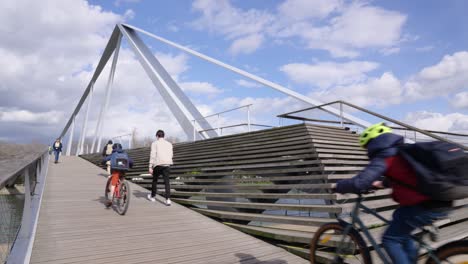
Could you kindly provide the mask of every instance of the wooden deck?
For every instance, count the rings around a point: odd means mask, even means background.
[[[252,237],[175,203],[169,208],[162,203],[163,199],[160,196],[155,204],[146,200],[147,190],[131,183],[132,195],[128,212],[125,216],[121,216],[111,209],[105,209],[103,197],[106,178],[103,174],[105,171],[78,157],[62,157],[59,164],[49,164],[49,170],[31,259],[31,263],[159,263],[240,263],[251,264],[255,263],[268,264],[307,263],[309,262],[284,250]]]

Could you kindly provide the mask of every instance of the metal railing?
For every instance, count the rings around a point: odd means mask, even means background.
[[[5,253],[5,257],[1,262],[6,261],[7,264],[14,263],[29,263],[31,256],[32,249],[42,197],[48,168],[49,156],[48,151],[44,151],[42,154],[17,170],[0,180],[0,189],[14,189],[14,185],[24,184],[24,203],[22,207],[22,212],[21,223],[15,231],[13,243],[9,245]],[[12,225],[11,220],[0,218],[2,226]],[[20,208],[8,208],[11,210],[20,210]]]
[[[193,141],[195,141],[197,136],[197,134],[202,134],[203,132],[212,131],[216,130],[218,135],[218,136],[222,135],[222,129],[224,128],[228,128],[242,126],[247,126],[248,132],[252,131],[251,130],[251,126],[252,126],[250,118],[250,108],[253,104],[250,104],[246,105],[231,109],[220,112],[206,116],[204,116],[200,119],[204,120],[207,118],[213,117],[217,116],[217,123],[216,121],[217,127],[215,128],[210,129],[198,130],[196,128],[196,123],[197,119],[192,120],[193,124]],[[220,116],[223,114],[237,110],[241,109],[243,108],[247,108],[247,123],[244,123],[230,126],[226,126],[222,127],[220,124]],[[263,126],[258,124],[255,126]]]
[[[117,139],[119,143],[122,144],[122,138],[127,137],[128,139],[128,149],[131,149],[132,147],[132,142],[134,139],[134,132],[131,133],[117,136],[112,137],[111,140],[113,140],[115,142]]]
[[[245,123],[240,123],[238,124],[232,125],[220,127],[218,128],[212,128],[212,129],[197,131],[200,133],[204,132],[202,131],[216,130],[220,129],[219,137],[223,135],[223,129],[238,127],[243,127],[247,126],[254,127],[259,127],[272,128],[276,126],[274,126],[266,125],[250,123],[251,124]]]
[[[359,126],[359,125],[343,117],[343,105],[353,108],[360,111],[371,115],[400,126],[401,127],[391,127],[397,130],[413,131],[415,140],[417,138],[416,133],[422,134],[426,137],[425,141],[426,140],[434,139],[451,143],[458,145],[464,150],[468,150],[468,146],[465,145],[442,136],[436,135],[437,134],[453,135],[463,137],[468,137],[468,135],[453,133],[420,129],[418,128],[383,115],[341,100],[328,103],[295,111],[279,115],[276,117],[282,118],[286,118],[305,121],[319,122],[324,121],[319,119],[313,119],[297,116],[291,115],[298,113],[315,109],[326,111],[322,107],[334,104],[339,104],[340,117],[340,121],[326,121],[329,123],[339,123],[343,128],[345,124],[351,124]],[[406,139],[411,138],[407,136]]]

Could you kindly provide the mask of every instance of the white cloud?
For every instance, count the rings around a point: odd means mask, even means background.
[[[122,4],[128,4],[137,3],[141,1],[139,0],[115,0],[114,3],[114,5],[119,6]]]
[[[212,84],[207,82],[181,82],[180,85],[183,90],[189,92],[200,94],[205,94],[210,96],[214,96],[218,94],[222,93],[222,90],[216,87]]]
[[[359,82],[365,80],[367,77],[365,73],[375,70],[379,66],[378,63],[367,61],[352,61],[344,63],[338,63],[330,61],[325,61],[314,64],[294,63],[288,64],[281,67],[280,70],[285,73],[289,78],[298,83],[302,83],[325,88],[335,85],[344,85]]]
[[[224,34],[229,39],[235,39],[248,36],[253,34],[257,34],[273,21],[273,16],[267,12],[254,9],[252,9],[245,11],[235,7],[227,0],[197,0],[193,2],[192,7],[195,11],[202,13],[202,16],[195,20],[192,24],[196,29],[203,30]]]
[[[468,92],[460,92],[462,93],[457,93],[454,97],[452,103],[453,106],[457,108],[468,108]]]
[[[412,77],[410,79],[405,85],[406,92],[407,96],[413,99],[421,99],[430,98],[436,96],[445,96],[462,89],[468,88],[468,51],[460,51],[462,52],[457,52],[452,55],[447,55],[437,64],[429,67],[423,68],[419,73]]]
[[[131,18],[135,12],[127,10],[125,14],[120,14],[104,11],[98,6],[91,5],[86,1],[7,1],[0,2],[0,33],[3,37],[0,43],[0,80],[0,103],[1,107],[0,130],[0,137],[19,142],[26,142],[36,138],[46,143],[60,133],[88,83],[115,24]],[[165,128],[170,135],[186,138],[184,133],[139,63],[135,58],[132,51],[122,48],[120,52],[108,113],[103,133],[105,137],[128,133],[136,126],[140,135],[153,135],[156,128]],[[98,115],[103,99],[104,89],[109,73],[109,62],[95,85],[95,90],[88,129],[88,136],[93,135]],[[183,54],[174,54],[156,53],[157,57],[172,76],[177,80],[188,68],[188,57]],[[85,103],[78,117],[75,129],[76,134],[80,131],[87,103]]]
[[[234,41],[231,45],[229,49],[229,52],[234,55],[242,53],[245,54],[249,54],[253,52],[259,48],[263,41],[263,36],[259,34],[252,34],[245,37],[239,38]]]
[[[135,16],[136,15],[134,11],[132,9],[128,9],[124,14],[124,16],[123,16],[125,20],[132,20]]]
[[[459,113],[455,113],[445,114],[438,113],[425,111],[419,111],[417,112],[409,113],[404,120],[406,123],[411,124],[419,128],[423,129],[439,131],[446,131],[464,133],[468,133],[468,115]]]
[[[297,38],[301,39],[306,48],[327,50],[335,57],[356,57],[360,54],[360,50],[370,48],[377,49],[387,55],[399,52],[399,44],[406,39],[402,35],[402,28],[406,21],[406,15],[371,5],[366,2],[354,2],[350,4],[340,0],[326,1],[286,0],[278,6],[276,11],[270,11],[254,9],[244,10],[234,7],[229,0],[197,0],[192,4],[193,10],[202,14],[192,24],[197,30],[205,30],[223,35],[237,45],[249,41],[250,53],[260,48],[262,43],[259,39],[271,38],[276,43],[282,43],[281,39],[290,39]]]
[[[399,47],[391,47],[389,48],[385,48],[380,51],[383,55],[388,56],[394,54],[399,53],[400,49]]]
[[[40,112],[32,112],[27,110],[5,109],[0,109],[0,122],[22,123],[37,124],[56,124],[63,120],[63,112],[56,111]]]
[[[239,79],[235,81],[237,85],[249,88],[255,88],[260,87],[263,86],[258,83],[250,81],[247,81],[243,79]]]
[[[425,46],[416,48],[416,51],[421,52],[425,52],[430,51],[434,49],[434,46],[430,45]]]
[[[401,34],[402,28],[406,20],[406,16],[394,11],[390,11],[361,3],[354,3],[344,10],[342,14],[336,17],[332,18],[329,25],[322,27],[315,27],[308,31],[297,32],[297,35],[306,40],[309,48],[323,49],[329,51],[333,57],[355,57],[359,55],[359,49],[370,48],[391,48],[398,44],[401,38]]]
[[[332,12],[337,10],[343,5],[341,0],[318,0],[314,1],[306,0],[286,0],[278,6],[278,13],[283,17],[290,20],[304,20],[312,18],[324,18],[328,16]]]
[[[189,69],[189,67],[187,63],[188,59],[187,55],[182,53],[176,55],[157,52],[156,52],[155,56],[160,62],[172,77],[176,80],[178,80],[181,73],[182,73]]]
[[[399,104],[403,100],[402,96],[403,92],[402,86],[399,80],[390,72],[386,72],[378,78],[369,78],[362,82],[344,86],[338,86],[328,90],[310,93],[310,96],[314,98],[318,98],[322,101],[327,102],[338,100],[344,100],[358,105],[363,107],[370,106],[375,106],[380,108],[392,104]]]
[[[169,23],[168,22],[167,29],[171,32],[178,32],[180,30],[178,26],[177,27],[174,21],[173,21]]]

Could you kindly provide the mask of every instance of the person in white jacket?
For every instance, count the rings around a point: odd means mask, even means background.
[[[164,179],[165,185],[165,191],[166,205],[169,206],[171,205],[170,196],[170,182],[169,177],[170,171],[170,167],[173,163],[173,148],[172,144],[164,139],[165,134],[163,130],[158,130],[156,134],[157,140],[152,143],[151,147],[151,151],[149,163],[149,173],[153,175],[152,188],[151,194],[147,196],[148,200],[155,202],[155,198],[157,191],[157,182],[160,175],[162,175]]]

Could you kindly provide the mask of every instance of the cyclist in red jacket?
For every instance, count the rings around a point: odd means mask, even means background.
[[[111,161],[113,156],[117,154],[118,153],[123,153],[125,154],[127,159],[128,159],[128,168],[132,168],[133,166],[133,160],[126,154],[122,148],[122,145],[118,143],[114,143],[112,147],[113,149],[112,154],[107,156],[103,159],[102,164],[106,164],[106,163]],[[112,194],[107,197],[111,197],[114,192],[116,186],[117,186],[119,178],[124,176],[125,175],[125,171],[112,168],[111,169],[111,175],[108,177],[112,177],[111,181],[110,194]],[[108,207],[112,205],[112,201],[108,200],[107,202],[106,200],[106,206]]]
[[[341,193],[362,193],[374,188],[392,187],[392,198],[401,205],[394,212],[392,221],[383,236],[382,241],[383,246],[394,263],[403,264],[416,263],[417,259],[416,247],[410,235],[412,231],[421,226],[427,225],[438,219],[446,216],[451,203],[449,202],[434,201],[417,191],[417,180],[415,172],[408,162],[401,157],[398,153],[398,146],[404,143],[404,137],[391,133],[392,130],[383,123],[379,123],[365,129],[359,137],[359,142],[362,147],[367,149],[368,155],[370,162],[367,167],[356,176],[352,178],[339,181],[336,186],[336,192]],[[386,177],[382,181],[382,176]]]

